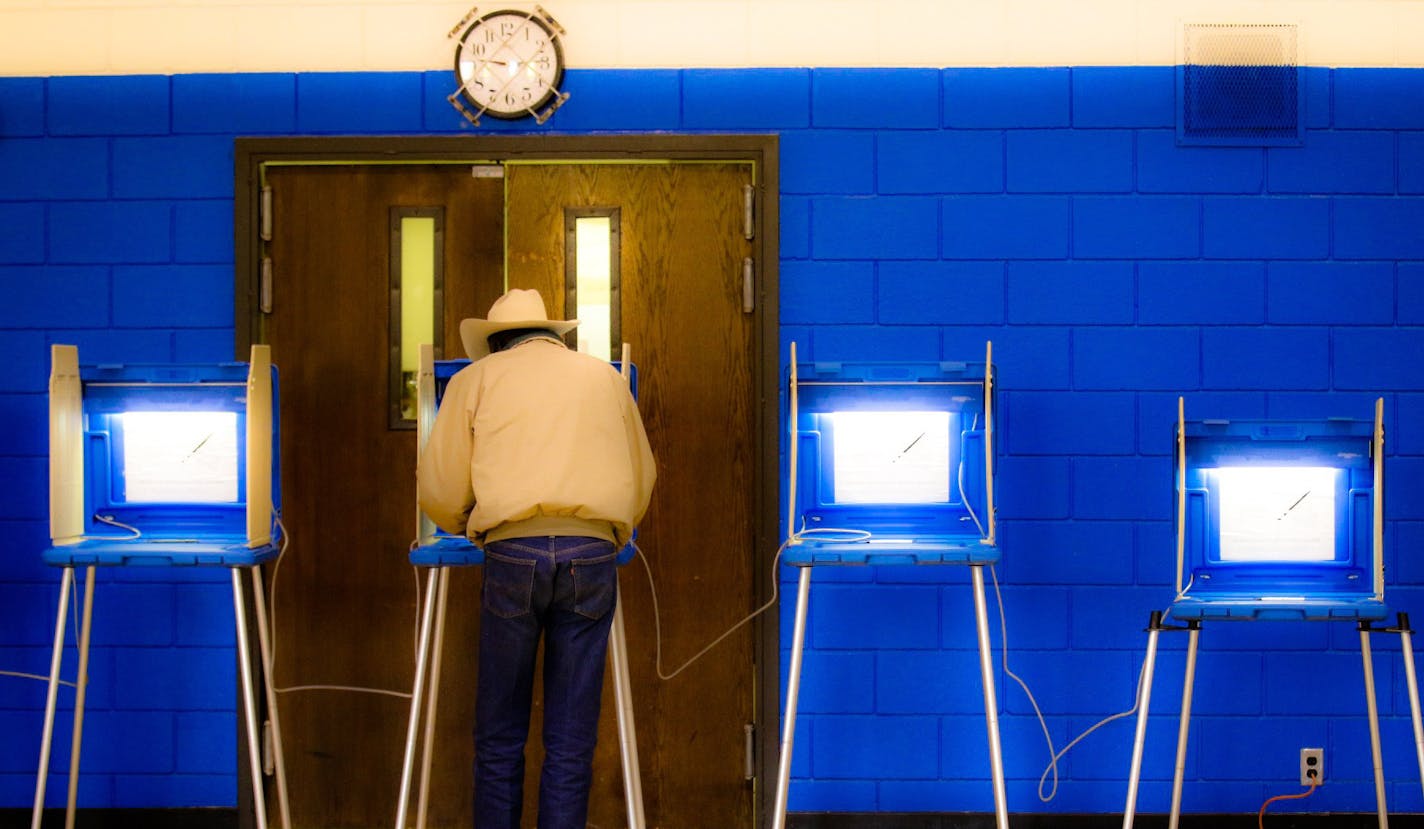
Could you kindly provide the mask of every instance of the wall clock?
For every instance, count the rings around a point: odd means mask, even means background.
[[[564,73],[564,58],[560,40],[565,30],[541,7],[535,6],[534,11],[498,10],[476,17],[479,9],[473,9],[449,34],[458,37],[455,58],[455,73],[459,88],[448,100],[473,124],[478,125],[481,115],[510,120],[531,117],[541,125],[570,97],[557,89]]]

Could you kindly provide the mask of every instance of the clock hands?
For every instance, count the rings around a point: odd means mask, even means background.
[[[480,116],[487,113],[495,117],[510,119],[531,115],[537,123],[543,124],[569,96],[556,90],[563,74],[563,56],[559,41],[564,30],[543,8],[536,6],[533,12],[497,11],[476,19],[461,35],[456,53],[456,78],[459,88],[447,99],[473,124],[478,125]],[[471,18],[468,14],[451,36]],[[465,107],[461,99],[475,105],[473,110]],[[536,111],[550,101],[554,102],[542,112]]]

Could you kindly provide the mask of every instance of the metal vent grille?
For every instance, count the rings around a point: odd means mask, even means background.
[[[1298,61],[1298,33],[1296,25],[1189,24],[1184,27],[1184,60],[1179,69],[1179,142],[1187,144],[1263,145],[1300,144],[1303,137],[1303,91]]]

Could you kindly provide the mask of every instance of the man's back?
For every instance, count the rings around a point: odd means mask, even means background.
[[[456,375],[447,388],[437,423],[420,465],[421,504],[441,528],[483,540],[533,535],[590,534],[623,543],[646,508],[655,476],[652,455],[626,383],[609,364],[569,350],[553,339],[533,339],[479,360]]]

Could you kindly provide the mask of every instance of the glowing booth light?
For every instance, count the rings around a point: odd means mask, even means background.
[[[958,422],[950,413],[941,411],[919,412],[886,411],[882,412],[833,412],[827,415],[828,431],[833,434],[832,465],[835,472],[832,500],[840,504],[948,503],[950,499],[950,421]]]
[[[791,430],[788,522],[792,540],[785,559],[794,564],[806,557],[818,561],[873,555],[882,564],[898,557],[918,563],[968,563],[997,561],[993,509],[993,370],[987,355],[984,362],[889,363],[885,362],[802,363],[793,367],[787,408]]]
[[[1220,556],[1221,561],[1330,561],[1336,559],[1336,486],[1342,479],[1341,470],[1325,467],[1227,467],[1212,472],[1219,492]]]
[[[186,503],[232,503],[239,500],[239,444],[237,436],[238,417],[236,412],[161,412],[129,411],[116,416],[116,432],[124,437],[121,452],[124,461],[122,465],[123,500],[132,503],[155,502]]]
[[[1338,418],[1314,420],[1189,420],[1179,414],[1176,479],[1178,547],[1177,598],[1171,612],[1178,618],[1383,618],[1382,409],[1379,405],[1375,422]]]
[[[253,363],[78,365],[74,348],[58,351],[51,386],[51,541],[61,557],[92,553],[97,563],[130,563],[135,557],[152,557],[157,564],[248,562],[254,549],[270,547],[276,538],[274,512],[280,504],[275,407],[277,374],[264,345],[255,351]],[[167,540],[201,545],[180,555],[168,550],[157,556],[149,543]],[[111,544],[125,539],[145,542],[139,546]]]

